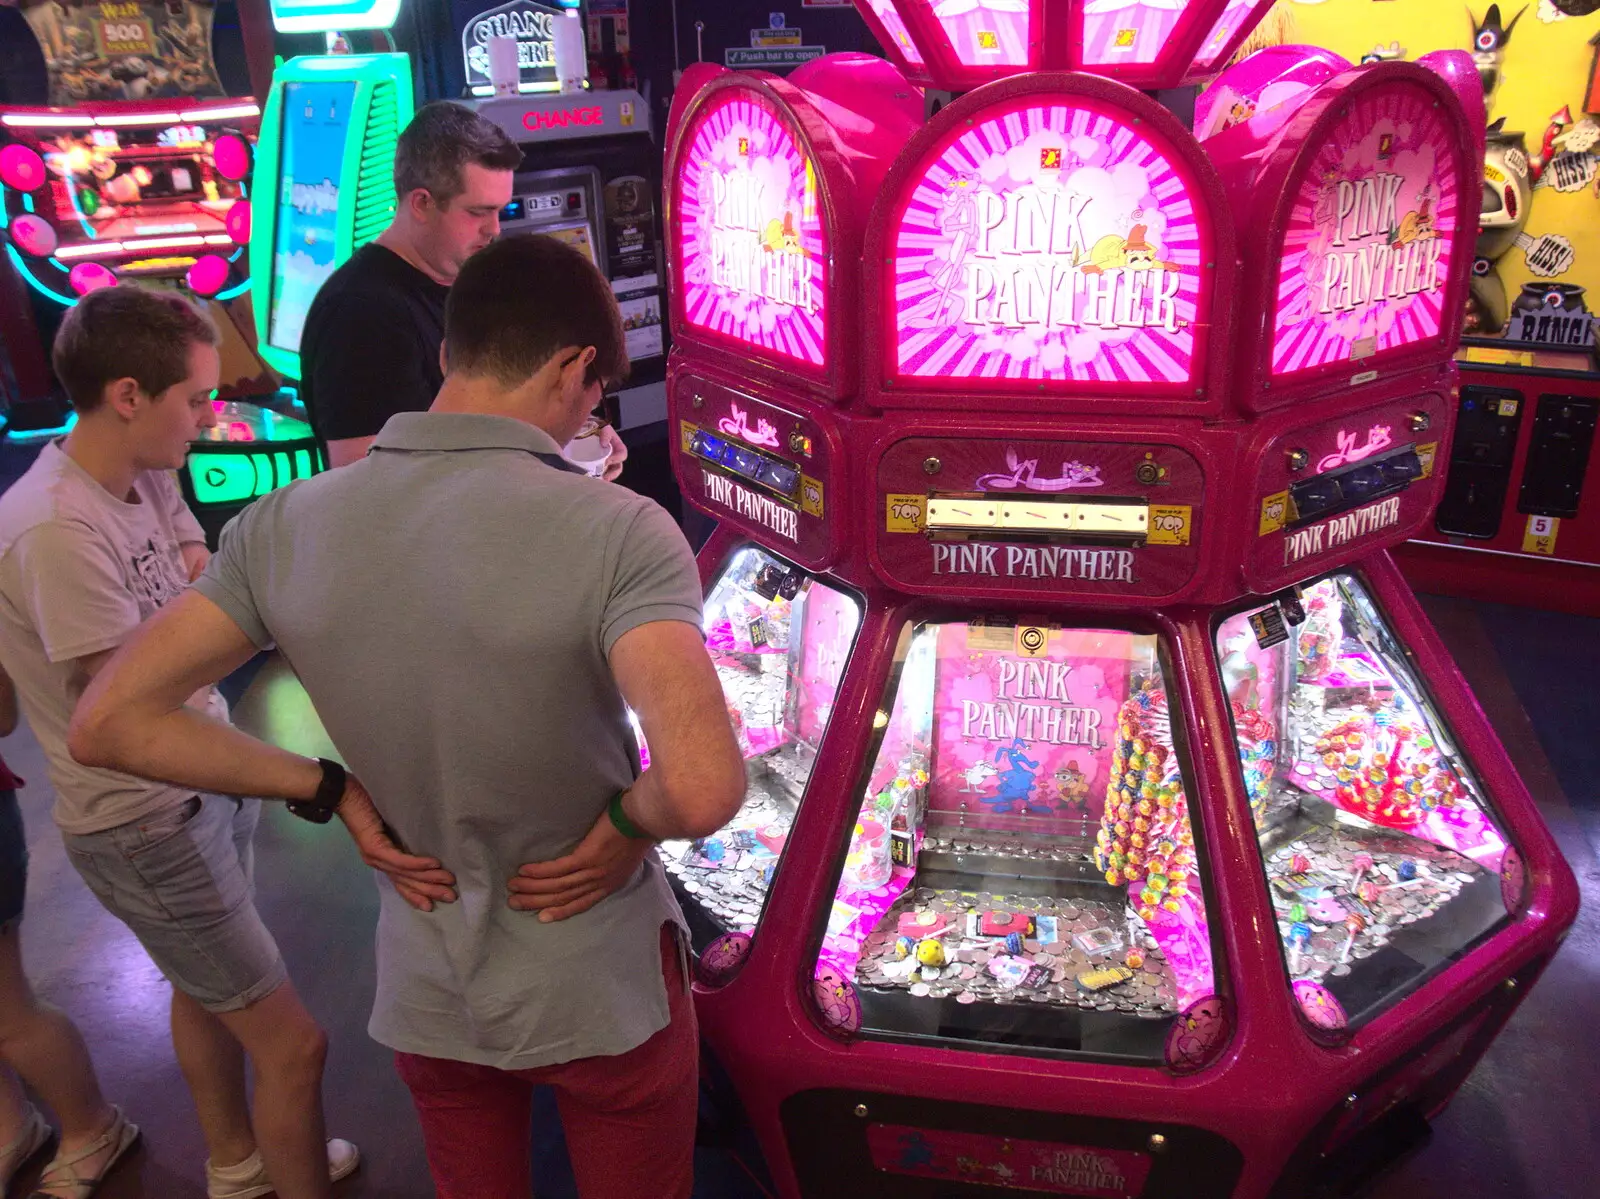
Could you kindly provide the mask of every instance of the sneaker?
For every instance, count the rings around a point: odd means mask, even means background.
[[[37,1109],[29,1103],[22,1131],[12,1142],[0,1147],[0,1196],[6,1195],[13,1180],[48,1147],[54,1137],[54,1131]]]
[[[206,1167],[208,1199],[253,1199],[275,1193],[258,1150],[248,1158],[234,1166],[218,1167],[208,1161]],[[360,1152],[354,1144],[338,1138],[330,1138],[327,1143],[330,1181],[337,1182],[353,1174],[360,1165]]]

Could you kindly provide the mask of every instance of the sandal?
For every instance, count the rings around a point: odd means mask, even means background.
[[[34,1106],[29,1104],[23,1130],[11,1143],[0,1147],[0,1164],[11,1159],[13,1168],[0,1181],[0,1197],[9,1194],[11,1185],[54,1140],[54,1130]]]
[[[126,1119],[121,1109],[113,1105],[114,1118],[110,1126],[95,1141],[67,1157],[59,1155],[47,1165],[37,1184],[32,1199],[88,1199],[117,1164],[138,1141],[140,1134],[138,1127]],[[108,1149],[113,1150],[96,1175],[86,1176],[77,1171],[78,1164]]]

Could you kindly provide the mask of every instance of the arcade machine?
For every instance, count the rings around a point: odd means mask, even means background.
[[[557,76],[555,42],[560,25],[578,26],[577,3],[514,1],[470,16],[461,30],[461,54],[468,89],[480,114],[498,125],[523,148],[524,160],[516,176],[514,198],[501,217],[502,234],[543,233],[566,239],[588,254],[610,281],[622,312],[626,346],[632,366],[626,385],[607,399],[608,413],[632,452],[623,482],[676,510],[679,502],[667,458],[665,380],[667,345],[662,309],[664,293],[660,211],[662,149],[653,130],[650,103],[634,86],[562,92]],[[517,95],[496,97],[489,75],[489,44],[501,36],[515,40],[519,67]],[[627,82],[626,60],[612,32],[604,55],[598,37],[590,40],[596,57],[617,65],[617,81]]]
[[[99,9],[25,3],[23,13],[46,67],[48,94],[35,106],[12,106],[0,113],[0,233],[9,302],[0,306],[14,392],[8,414],[12,434],[49,435],[68,413],[53,389],[45,350],[63,311],[89,291],[124,278],[184,290],[208,306],[223,336],[223,400],[273,392],[277,382],[254,349],[245,251],[250,237],[248,193],[260,110],[252,97],[227,97],[212,60],[210,6],[176,0],[165,6],[137,3],[119,6],[115,23],[102,22]]]
[[[1487,107],[1488,132],[1473,275],[1460,351],[1461,393],[1446,486],[1433,525],[1395,555],[1408,577],[1420,590],[1600,615],[1600,494],[1592,477],[1600,388],[1592,300],[1596,286],[1596,174],[1600,167],[1600,18],[1589,4],[1546,6],[1519,16],[1520,5],[1473,3],[1442,14],[1420,6],[1405,12],[1356,0],[1330,0],[1325,5],[1295,8],[1293,40],[1317,43],[1349,59],[1385,42],[1410,57],[1437,46],[1471,47]]]
[[[394,213],[392,170],[395,142],[413,112],[410,58],[399,53],[333,54],[295,56],[275,70],[262,117],[255,173],[260,183],[251,200],[250,272],[262,283],[253,315],[261,356],[286,380],[300,380],[299,345],[305,318],[318,288],[344,260],[386,228]],[[323,468],[322,452],[292,387],[283,389],[287,408],[226,413],[190,455],[189,484],[217,527],[258,496],[297,478],[307,477]],[[353,0],[333,6],[301,0],[272,0],[273,24],[282,33],[326,32],[331,49],[345,32],[386,29],[397,17],[398,5],[377,0]]]
[[[1576,913],[1576,885],[1535,807],[1387,552],[1431,520],[1453,426],[1457,321],[1471,266],[1471,207],[1481,149],[1462,110],[1463,59],[1327,70],[1279,62],[1203,145],[1173,113],[1125,83],[1058,68],[1082,63],[1081,11],[1034,0],[1013,70],[921,117],[923,100],[891,63],[829,55],[782,79],[697,66],[680,86],[668,133],[669,399],[683,494],[721,524],[701,553],[707,639],[750,770],[745,806],[720,833],[660,850],[695,931],[700,1028],[747,1110],[782,1195],[1304,1196],[1356,1181],[1422,1136],[1544,968]],[[1225,59],[1257,13],[1195,3],[1124,80],[1161,89]],[[946,6],[895,4],[931,85],[968,87],[936,64],[972,61],[1019,5]]]

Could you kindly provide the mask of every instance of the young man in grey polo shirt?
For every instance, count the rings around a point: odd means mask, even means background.
[[[100,673],[76,714],[71,747],[83,759],[212,791],[288,797],[313,817],[337,790],[337,768],[278,750],[183,706],[184,697],[274,641],[295,668],[345,759],[367,786],[402,844],[452,870],[381,878],[377,996],[369,1030],[397,1056],[418,1108],[441,1199],[519,1199],[529,1193],[529,1101],[534,1082],[554,1084],[584,1199],[689,1196],[698,1042],[679,949],[682,918],[651,848],[653,839],[709,834],[732,816],[746,787],[742,762],[700,630],[700,588],[690,551],[670,517],[650,500],[571,470],[558,454],[626,363],[619,315],[607,283],[580,252],[544,236],[497,241],[466,264],[449,296],[445,329],[446,381],[430,412],[391,417],[365,460],[268,495],[234,521],[201,581],[148,624]],[[641,775],[627,719],[631,706],[651,746],[651,767]]]

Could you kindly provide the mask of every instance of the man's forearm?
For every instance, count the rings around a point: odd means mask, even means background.
[[[639,830],[655,840],[690,839],[707,836],[721,828],[737,812],[737,803],[725,813],[701,811],[691,816],[684,815],[681,803],[675,803],[662,783],[662,773],[654,765],[642,773],[623,798],[623,812]]]
[[[72,755],[84,764],[109,768],[182,787],[223,794],[304,801],[314,798],[321,782],[321,769],[316,761],[260,741],[226,723],[184,706],[159,716],[134,721],[124,716],[112,717],[95,726],[80,728],[75,721],[70,742]]]

